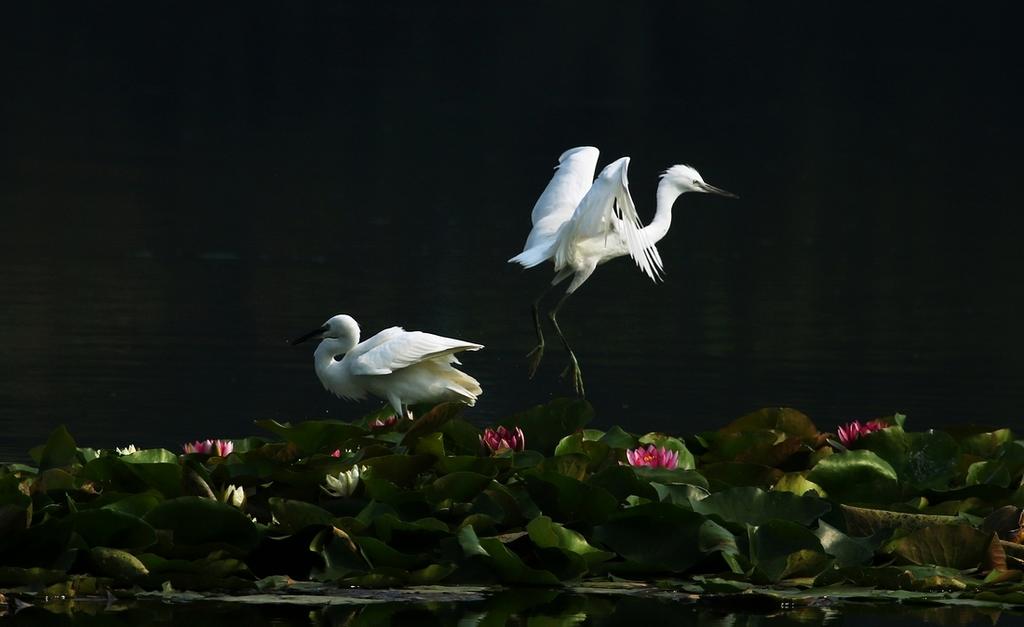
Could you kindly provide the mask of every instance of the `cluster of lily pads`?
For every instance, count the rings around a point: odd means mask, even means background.
[[[309,580],[346,586],[383,587],[439,583],[561,586],[582,581],[642,580],[696,593],[733,592],[756,586],[811,588],[850,586],[944,592],[1002,603],[1024,604],[1024,546],[1020,542],[1024,445],[1009,430],[974,427],[908,432],[903,415],[842,426],[842,438],[819,430],[806,415],[785,407],[756,411],[716,431],[684,436],[586,428],[594,411],[585,401],[560,399],[503,420],[500,428],[483,430],[461,417],[462,406],[441,404],[411,420],[397,420],[382,411],[356,421],[314,420],[290,424],[259,420],[268,437],[190,442],[182,451],[82,448],[63,427],[31,453],[35,464],[0,465],[0,589],[25,586],[83,593],[117,587],[243,590]]]

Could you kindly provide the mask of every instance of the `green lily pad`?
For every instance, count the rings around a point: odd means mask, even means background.
[[[109,494],[113,499],[103,499],[101,508],[116,511],[138,517],[142,517],[164,500],[163,496],[155,490],[148,490],[135,494],[126,495],[122,493],[113,493]],[[108,493],[102,496],[107,497]],[[97,505],[94,501],[92,505]]]
[[[629,449],[636,448],[637,444],[637,439],[632,435],[617,426],[613,426],[601,436],[599,440],[613,449]]]
[[[751,529],[749,533],[750,559],[755,569],[755,573],[768,582],[776,582],[788,577],[817,575],[832,562],[826,555],[819,538],[805,526],[786,520],[772,520]]]
[[[509,549],[498,538],[483,538],[479,540],[480,547],[486,552],[495,570],[503,582],[510,583],[536,585],[559,585],[559,579],[549,571],[532,568],[526,565],[518,555]]]
[[[407,570],[417,568],[425,561],[423,557],[400,552],[378,539],[367,536],[359,536],[354,539],[366,558],[371,568],[387,567]]]
[[[352,424],[336,420],[309,420],[293,425],[289,423],[280,423],[274,420],[258,420],[255,424],[260,427],[274,433],[286,441],[292,443],[303,453],[309,454],[328,449],[343,448],[345,443],[355,438],[367,435],[368,431]]]
[[[921,565],[931,565],[961,569],[976,568],[984,561],[993,536],[967,525],[938,525],[915,530],[907,535],[892,541],[888,547],[891,552],[911,563]]]
[[[748,432],[764,429],[778,431],[792,437],[807,439],[815,438],[818,434],[818,429],[806,415],[792,408],[778,407],[776,408],[765,408],[746,415],[736,420],[719,430],[719,433],[727,434]]]
[[[138,558],[129,552],[117,549],[105,547],[93,547],[90,552],[90,558],[95,567],[97,574],[121,580],[132,581],[150,574],[148,570]]]
[[[784,492],[766,492],[758,488],[750,487],[737,487],[714,493],[701,500],[692,503],[694,511],[710,516],[715,515],[727,522],[758,525],[774,519],[787,520],[808,526],[831,509],[830,504],[823,499],[811,496],[798,496]]]
[[[868,450],[855,450],[824,458],[808,473],[807,479],[822,486],[834,500],[857,503],[888,503],[896,500],[899,494],[897,474],[891,465],[873,452]]]
[[[613,465],[593,474],[587,479],[587,483],[602,488],[614,496],[618,501],[622,501],[631,495],[638,495],[653,500],[658,498],[652,482],[640,479],[631,467],[622,465]]]
[[[651,503],[634,507],[615,513],[607,521],[594,529],[594,539],[608,547],[624,558],[644,567],[650,572],[664,571],[685,572],[711,552],[720,551],[733,553],[738,552],[733,535],[702,515],[668,503]]]
[[[823,520],[819,520],[815,534],[818,538],[825,552],[835,558],[835,563],[838,568],[843,568],[868,564],[873,558],[882,541],[888,534],[882,532],[866,537],[853,537],[843,533]]]
[[[55,429],[50,435],[47,442],[41,449],[38,461],[40,470],[45,470],[52,468],[66,467],[78,462],[78,451],[76,443],[66,428],[62,425]]]
[[[604,520],[617,508],[618,500],[602,488],[579,481],[557,473],[532,470],[523,473],[527,489],[532,500],[546,513],[557,516],[559,520],[567,522],[579,521],[600,522]]]
[[[843,514],[848,532],[857,536],[867,536],[883,530],[914,530],[939,525],[956,525],[962,522],[957,516],[919,514],[876,509],[863,508],[846,505],[840,505]]]
[[[774,485],[784,473],[779,469],[759,464],[736,462],[717,462],[702,466],[700,472],[705,477],[713,490],[724,489],[730,487],[752,486],[768,489]]]
[[[216,543],[230,545],[243,550],[252,550],[259,541],[259,533],[251,520],[238,510],[228,505],[200,497],[181,497],[163,502],[153,509],[143,519],[157,529],[163,529],[171,532],[175,545],[200,545]]]
[[[461,414],[464,406],[459,403],[443,403],[434,407],[426,413],[416,418],[412,425],[401,440],[401,445],[411,450],[415,450],[416,445],[421,438],[436,433],[447,423]]]
[[[437,479],[425,489],[427,499],[435,503],[445,500],[451,500],[457,502],[469,502],[483,490],[491,484],[492,480],[491,476],[465,471],[451,473]]]
[[[89,547],[99,546],[123,549],[143,549],[156,543],[156,535],[153,527],[144,520],[130,514],[106,509],[95,509],[76,512],[63,519],[61,523],[65,528],[79,535]]]
[[[1019,480],[1024,470],[1024,442],[1018,441],[1004,443],[994,459],[974,463],[969,466],[965,481],[968,486],[977,485],[991,485],[1003,487],[1009,487]]]
[[[615,554],[598,549],[587,542],[586,538],[581,534],[552,521],[551,517],[541,516],[531,521],[526,527],[531,541],[539,547],[546,548],[560,548],[574,553],[581,556],[588,565],[593,565],[613,558]]]
[[[894,470],[901,483],[913,490],[940,489],[947,487],[956,473],[956,465],[959,454],[959,447],[954,439],[946,433],[939,431],[920,433],[907,433],[897,425],[868,434],[859,440],[861,448],[872,451],[887,462]]]
[[[267,500],[270,509],[282,530],[293,533],[310,526],[333,525],[334,515],[318,506],[304,501],[272,497]]]
[[[635,474],[642,479],[667,485],[688,485],[695,486],[704,490],[709,490],[709,484],[704,475],[697,471],[693,470],[675,469],[671,470],[662,468],[632,467]]]
[[[827,496],[827,492],[820,486],[806,479],[806,472],[794,472],[783,475],[775,484],[772,489],[778,492],[787,492],[801,496],[813,491],[819,496],[823,497]]]
[[[395,454],[375,457],[366,460],[361,464],[366,466],[368,476],[383,478],[401,487],[410,487],[418,475],[432,466],[434,462],[433,458],[427,455],[399,455]]]

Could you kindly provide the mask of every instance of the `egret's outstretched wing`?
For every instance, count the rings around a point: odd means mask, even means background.
[[[352,373],[358,375],[384,375],[420,362],[468,350],[472,351],[482,349],[482,345],[422,332],[406,332],[397,327],[383,331],[366,342],[374,342],[378,336],[387,333],[387,337],[362,351],[362,344],[355,350],[360,350],[360,354],[354,356],[351,368]]]
[[[569,221],[559,233],[555,249],[555,268],[565,267],[572,255],[572,250],[576,243],[584,239],[602,237],[606,238],[614,231],[620,235],[630,255],[641,270],[655,281],[659,280],[663,269],[662,261],[655,245],[649,239],[644,231],[628,188],[627,173],[629,158],[624,157],[604,167],[590,189],[580,202]]]
[[[550,254],[545,256],[539,252],[550,246],[559,227],[572,216],[573,212],[592,184],[599,153],[598,149],[593,147],[577,147],[566,151],[559,158],[559,164],[554,175],[534,206],[531,217],[533,226],[523,249],[524,253],[534,250],[531,258],[540,255],[542,258],[534,263],[524,263],[523,254],[509,260],[529,267],[547,258]]]

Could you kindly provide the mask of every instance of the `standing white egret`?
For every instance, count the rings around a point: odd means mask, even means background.
[[[360,327],[350,315],[339,314],[329,319],[320,327],[291,341],[295,345],[313,338],[322,338],[314,354],[315,371],[323,386],[337,396],[353,400],[363,400],[369,393],[387,401],[398,416],[405,416],[407,405],[455,401],[473,406],[482,390],[477,380],[451,365],[460,363],[454,355],[459,352],[480,350],[483,345],[421,332],[409,332],[400,327],[387,328],[360,343]]]
[[[550,284],[533,302],[533,314],[538,344],[527,356],[530,360],[530,378],[534,376],[543,356],[545,344],[539,316],[540,302],[550,288],[573,276],[565,293],[548,315],[570,358],[570,362],[562,376],[571,375],[577,395],[584,396],[582,376],[578,361],[558,324],[557,315],[564,302],[592,275],[597,266],[617,257],[629,255],[646,275],[656,282],[661,279],[662,261],[655,244],[667,234],[671,223],[672,207],[679,195],[690,191],[712,193],[732,198],[736,195],[705,183],[697,170],[687,165],[674,165],[662,175],[656,194],[657,204],[653,220],[646,228],[641,224],[628,188],[627,173],[629,157],[623,157],[608,165],[593,179],[599,152],[595,147],[577,147],[566,151],[560,157],[556,172],[533,208],[532,217],[533,226],[522,252],[508,261],[530,268],[552,258],[556,274]]]

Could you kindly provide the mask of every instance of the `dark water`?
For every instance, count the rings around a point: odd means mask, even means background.
[[[834,7],[745,2],[509,5],[341,3],[182,7],[175,3],[33,4],[6,11],[0,148],[0,458],[16,457],[62,422],[86,445],[176,445],[187,438],[249,434],[253,418],[350,417],[375,407],[343,403],[322,391],[312,371],[310,348],[289,348],[283,341],[339,312],[352,313],[369,333],[394,324],[479,341],[488,348],[463,360],[486,391],[473,415],[485,422],[568,391],[558,379],[565,357],[554,347],[536,381],[526,381],[523,356],[534,344],[527,303],[551,275],[548,268],[524,272],[505,263],[524,243],[531,208],[561,150],[584,143],[602,147],[602,164],[628,153],[632,194],[648,220],[658,173],[672,163],[692,163],[712,183],[741,194],[742,201],[686,196],[677,205],[672,230],[660,246],[669,279],[654,286],[624,259],[601,268],[567,306],[562,320],[577,349],[600,424],[687,432],[706,428],[764,405],[792,405],[829,427],[841,420],[902,412],[919,428],[969,420],[1018,425],[1024,403],[1020,282],[1022,260],[1020,69],[1015,25],[996,11],[857,5]]]
[[[71,609],[59,606],[26,608],[15,614],[0,617],[0,625],[116,627],[122,625],[188,625],[192,627],[232,624],[253,626],[363,627],[390,625],[445,626],[500,625],[557,626],[634,626],[638,623],[693,627],[868,627],[895,627],[911,624],[932,624],[962,627],[998,625],[1008,627],[1024,624],[1020,612],[990,608],[855,604],[844,605],[841,612],[834,608],[808,607],[778,611],[754,612],[737,608],[713,608],[691,604],[645,599],[555,594],[548,591],[513,591],[485,601],[458,603],[380,603],[368,605],[336,605],[328,607],[222,604],[207,603],[179,604],[150,602],[128,605],[78,604]]]

